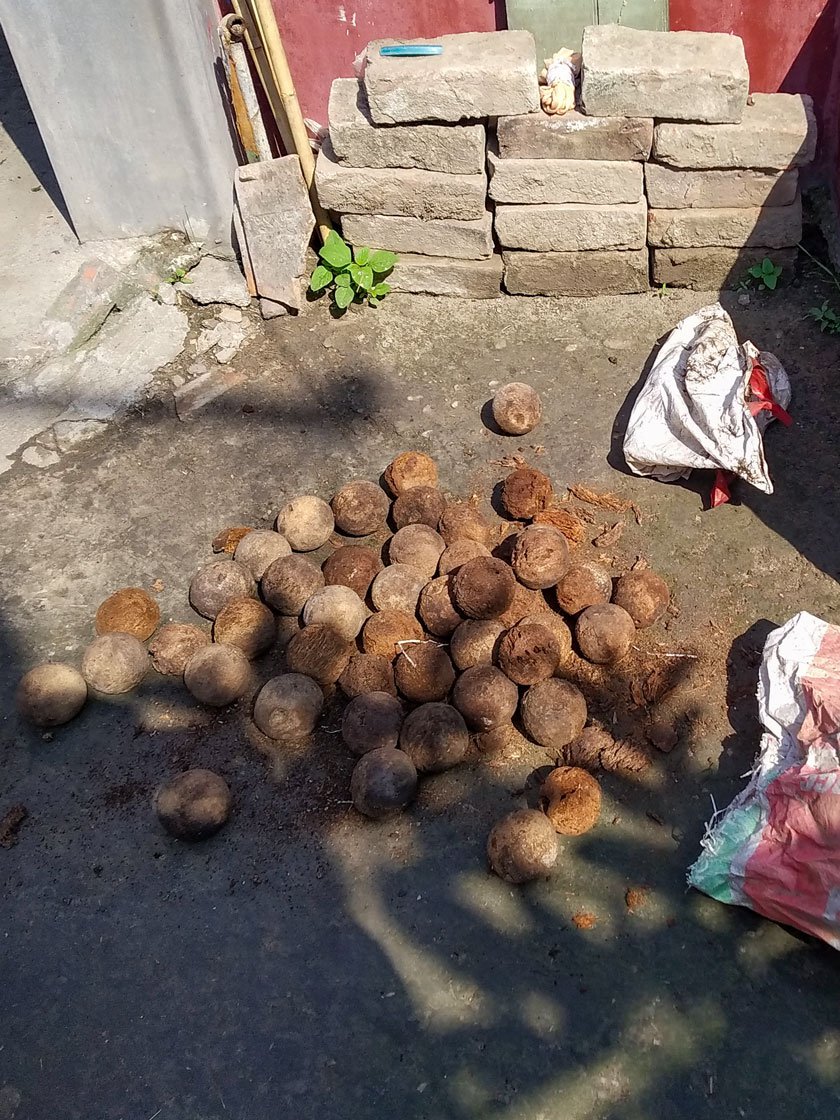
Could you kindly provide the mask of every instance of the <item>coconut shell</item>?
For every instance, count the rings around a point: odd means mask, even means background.
[[[377,575],[371,586],[370,596],[375,608],[379,611],[401,611],[413,617],[417,609],[420,594],[428,579],[420,572],[405,564],[392,564]]]
[[[329,539],[335,528],[333,513],[329,505],[319,497],[312,495],[305,495],[296,498],[285,504],[277,515],[276,530],[285,537],[294,552],[306,552],[313,551],[323,546]]]
[[[552,677],[529,688],[522,699],[520,713],[525,731],[529,738],[540,745],[554,751],[560,751],[579,736],[585,725],[587,717],[586,701],[578,688],[568,681]]]
[[[589,607],[581,613],[576,623],[575,634],[578,646],[584,658],[597,664],[615,664],[627,655],[635,638],[635,625],[632,618],[622,607],[612,604],[602,604]]]
[[[497,619],[508,629],[526,617],[551,613],[542,591],[526,589],[518,580],[515,584],[514,595],[510,607]]]
[[[97,610],[95,618],[95,630],[97,634],[118,632],[130,634],[142,641],[146,641],[154,632],[160,622],[160,609],[154,599],[144,590],[140,588],[129,587],[117,591],[102,602]]]
[[[420,772],[431,773],[444,771],[461,763],[466,756],[469,746],[469,735],[465,721],[459,712],[450,705],[442,703],[426,703],[418,707],[405,718],[400,735],[400,749],[405,752]]]
[[[347,747],[355,754],[360,756],[372,750],[397,747],[404,716],[402,705],[394,696],[386,692],[375,691],[357,695],[345,708],[342,721],[342,737]]]
[[[627,611],[638,629],[650,627],[662,617],[670,604],[670,592],[668,586],[662,577],[649,569],[638,571],[630,571],[621,576],[617,581],[613,602]]]
[[[184,682],[190,693],[201,703],[214,707],[224,707],[233,703],[244,695],[252,681],[251,668],[245,653],[235,646],[216,643],[198,649],[192,656],[185,667]]]
[[[420,703],[443,700],[448,694],[455,680],[455,672],[446,650],[430,640],[406,647],[396,660],[394,668],[395,680],[398,690],[406,699]]]
[[[390,540],[388,553],[391,564],[405,564],[422,573],[427,579],[431,579],[437,571],[439,559],[445,547],[444,541],[435,530],[424,524],[411,524],[397,531]]]
[[[179,839],[196,840],[207,838],[217,832],[229,819],[232,808],[232,795],[227,783],[216,773],[203,769],[191,769],[176,776],[159,787],[154,795],[153,806],[159,820],[169,834]]]
[[[358,545],[346,545],[339,548],[325,560],[322,569],[325,582],[327,586],[339,585],[347,587],[354,591],[362,600],[366,599],[375,576],[382,570],[383,566],[378,554],[372,549]]]
[[[368,615],[368,610],[358,595],[349,588],[339,585],[333,585],[316,590],[305,603],[302,612],[303,625],[328,625],[348,641],[355,641]]]
[[[512,723],[500,725],[488,731],[476,734],[473,740],[478,751],[490,759],[497,760],[514,760],[520,757],[524,750],[533,750],[532,746],[516,728]]]
[[[490,557],[491,553],[485,546],[477,541],[468,538],[464,538],[456,541],[446,547],[439,560],[438,569],[439,575],[451,574],[468,561],[480,557]]]
[[[479,557],[462,565],[451,577],[451,588],[453,600],[460,613],[470,618],[479,619],[498,618],[512,605],[516,588],[516,579],[509,566],[497,558]]]
[[[368,752],[361,757],[354,768],[351,780],[351,798],[356,809],[365,816],[378,820],[392,815],[405,809],[415,798],[418,785],[417,772],[412,762],[402,751],[390,748],[380,748]]]
[[[500,641],[498,653],[498,664],[503,673],[517,685],[533,685],[552,676],[559,665],[561,652],[558,642],[550,628],[542,624],[523,620],[507,631]]]
[[[372,482],[362,480],[349,483],[339,489],[332,499],[331,504],[336,529],[343,533],[356,537],[366,536],[377,532],[385,526],[390,509],[390,502],[383,490]]]
[[[402,611],[384,610],[370,616],[363,627],[362,636],[362,646],[365,653],[383,657],[393,660],[402,652],[400,642],[420,642],[424,636],[422,628],[414,616]]]
[[[233,556],[241,540],[252,531],[252,527],[248,526],[234,526],[225,528],[215,535],[212,541],[211,545],[213,553],[219,553],[223,552],[229,555]]]
[[[601,805],[601,789],[596,779],[584,769],[560,765],[549,774],[541,789],[546,815],[557,833],[570,836],[580,835],[592,829],[597,822]]]
[[[212,562],[201,568],[192,578],[189,589],[189,601],[194,610],[205,618],[214,619],[224,606],[233,599],[244,597],[253,597],[256,593],[256,586],[254,578],[246,567],[233,560],[224,559]]]
[[[443,493],[435,487],[427,486],[417,486],[406,491],[395,500],[391,511],[394,524],[398,530],[412,524],[424,524],[436,530],[444,510],[446,503]]]
[[[497,726],[510,723],[518,708],[519,692],[515,684],[493,665],[478,665],[464,671],[457,680],[453,689],[452,702],[464,718],[469,727],[478,732],[487,731]]]
[[[213,625],[213,638],[215,642],[237,647],[250,659],[255,658],[266,652],[274,643],[276,635],[276,620],[271,611],[256,599],[248,598],[241,598],[230,601],[217,615]]]
[[[307,676],[296,673],[288,673],[271,679],[265,684],[256,697],[253,716],[255,724],[264,735],[279,741],[294,742],[308,737],[315,728],[323,706],[323,692],[316,682]]]
[[[260,588],[263,599],[274,610],[283,615],[298,615],[311,595],[324,586],[324,576],[320,569],[305,557],[297,555],[281,556],[269,565],[262,578]]]
[[[553,487],[547,476],[534,468],[525,467],[514,470],[503,482],[501,494],[501,504],[505,513],[514,520],[528,521],[550,506],[553,500]]]
[[[562,577],[569,565],[569,552],[566,538],[557,530],[550,526],[542,525],[531,525],[516,535],[511,555],[511,566],[519,582],[529,589],[545,589],[555,585]]]
[[[544,814],[532,809],[520,809],[509,814],[494,825],[490,833],[487,844],[487,854],[490,867],[504,881],[513,884],[520,884],[547,876],[555,865],[558,852],[556,835],[552,826]]]
[[[551,610],[543,610],[536,614],[525,616],[520,622],[539,625],[551,631],[557,643],[559,653],[558,670],[568,660],[572,651],[572,638],[571,631],[562,618]]]
[[[436,487],[438,482],[438,469],[434,461],[426,454],[415,451],[408,451],[397,456],[384,471],[384,480],[391,493],[396,497],[415,487]]]
[[[291,547],[283,536],[272,530],[254,530],[241,540],[236,549],[234,556],[236,561],[248,569],[255,580],[260,581],[269,565],[279,558],[291,554]]]
[[[151,656],[153,668],[162,675],[173,675],[182,677],[188,660],[197,649],[210,644],[211,640],[210,635],[192,624],[176,623],[167,623],[159,630],[149,644],[148,651]]]
[[[523,435],[533,430],[539,422],[542,414],[542,408],[539,395],[532,387],[524,383],[515,382],[506,385],[497,390],[492,400],[492,412],[494,420],[501,431],[510,435]]]
[[[505,629],[499,620],[466,620],[461,623],[451,636],[450,643],[450,655],[456,667],[462,671],[481,664],[491,664],[496,657],[499,641]]]
[[[132,690],[140,684],[149,669],[149,657],[145,646],[134,636],[122,633],[110,633],[95,638],[85,650],[82,658],[81,673],[90,688],[102,694],[121,694]]]
[[[489,545],[491,533],[489,522],[474,505],[464,502],[451,502],[446,505],[438,526],[438,531],[448,547],[459,540],[472,540],[486,547]]]
[[[574,616],[591,606],[608,603],[612,594],[612,578],[609,572],[603,565],[588,560],[571,565],[557,583],[555,590],[556,600],[559,608],[568,614]]]
[[[310,677],[323,688],[335,683],[344,671],[354,651],[354,644],[344,638],[331,627],[323,625],[309,625],[291,637],[285,651],[286,664],[291,674],[298,674]]]
[[[344,694],[350,699],[372,692],[384,692],[396,697],[397,692],[394,680],[393,666],[389,659],[371,654],[356,653],[351,656],[346,668],[338,679],[339,686]]]
[[[441,576],[429,582],[423,589],[420,596],[418,610],[422,622],[428,632],[438,637],[449,637],[463,620],[451,597],[450,576]]]
[[[55,727],[67,723],[79,713],[84,705],[88,694],[87,684],[81,673],[75,667],[62,663],[55,662],[39,664],[25,674],[18,685],[16,700],[19,713],[24,719],[38,727]]]

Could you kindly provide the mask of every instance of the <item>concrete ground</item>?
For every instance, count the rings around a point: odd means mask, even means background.
[[[743,910],[724,907],[684,887],[708,817],[741,787],[758,741],[754,695],[761,645],[769,628],[803,609],[840,622],[837,467],[834,437],[837,347],[805,317],[817,294],[806,283],[731,306],[740,333],[781,356],[794,382],[794,428],[771,428],[766,445],[777,492],[770,498],[739,487],[733,505],[703,513],[702,483],[666,486],[623,474],[617,452],[628,404],[659,338],[682,316],[716,297],[689,293],[575,301],[513,300],[467,302],[391,296],[380,309],[333,321],[322,304],[270,325],[232,364],[241,381],[182,422],[165,379],[144,405],[55,466],[38,471],[19,463],[0,478],[0,743],[3,753],[0,816],[17,803],[28,810],[14,846],[0,851],[3,891],[1,1120],[221,1120],[409,1118],[419,1120],[624,1120],[796,1116],[833,1120],[840,1104],[837,954]],[[637,501],[643,519],[597,514],[591,530],[623,520],[623,536],[606,554],[616,572],[642,555],[672,583],[678,612],[643,638],[627,669],[582,680],[592,714],[625,735],[641,736],[648,714],[634,706],[631,686],[667,665],[671,689],[651,710],[677,726],[681,742],[637,783],[608,775],[600,823],[587,836],[565,842],[550,880],[514,890],[486,872],[483,844],[495,818],[535,799],[535,781],[550,759],[536,748],[468,764],[424,782],[417,806],[391,823],[369,823],[348,804],[349,757],[337,734],[339,708],[331,704],[311,745],[293,750],[271,745],[250,724],[248,701],[219,715],[196,708],[181,686],[152,675],[134,695],[90,703],[77,721],[48,735],[32,732],[13,715],[13,691],[22,671],[46,657],[78,661],[100,599],[126,583],[155,590],[165,618],[190,619],[185,588],[219,528],[233,524],[265,525],[288,495],[312,491],[327,496],[349,477],[375,478],[396,452],[412,446],[436,456],[445,489],[486,500],[516,450],[550,474],[558,491],[578,481]],[[188,766],[210,766],[229,780],[237,803],[231,823],[213,839],[193,847],[166,838],[150,811],[151,792],[162,779]],[[532,436],[517,440],[490,433],[479,417],[495,383],[526,379],[542,392],[546,417]],[[256,665],[260,681],[274,675],[282,658],[272,653]],[[640,889],[643,906],[627,907],[629,888]]]

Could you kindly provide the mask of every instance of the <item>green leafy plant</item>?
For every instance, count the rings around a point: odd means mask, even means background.
[[[660,298],[663,298],[670,294],[670,290],[669,290],[666,282],[663,282],[660,287],[656,288],[654,294]]]
[[[827,332],[833,334],[840,334],[840,316],[834,308],[830,306],[829,301],[825,300],[820,307],[812,307],[807,314],[816,321],[823,333]]]
[[[365,301],[374,308],[392,289],[384,279],[392,271],[397,259],[396,254],[383,250],[372,250],[366,247],[351,248],[335,231],[331,231],[319,252],[321,262],[315,268],[310,279],[309,290],[316,295],[328,290],[332,296],[334,313],[343,314],[351,303],[361,303]]]
[[[781,266],[774,264],[770,257],[765,257],[762,261],[755,264],[748,269],[748,276],[759,283],[759,290],[775,290],[783,270]]]
[[[193,282],[191,278],[188,277],[186,269],[180,267],[174,269],[172,273],[168,276],[164,282],[170,284],[180,283],[189,284]]]

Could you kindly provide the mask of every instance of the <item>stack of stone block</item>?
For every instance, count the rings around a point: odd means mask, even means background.
[[[540,107],[534,41],[527,31],[453,34],[433,41],[444,46],[441,56],[383,58],[379,41],[369,44],[362,81],[337,78],[332,87],[329,108],[329,139],[324,142],[316,165],[316,187],[322,205],[340,216],[343,236],[349,243],[396,251],[400,259],[389,281],[396,290],[485,298],[500,295],[502,262],[493,245],[492,216],[487,207],[486,141],[488,118],[532,113]]]

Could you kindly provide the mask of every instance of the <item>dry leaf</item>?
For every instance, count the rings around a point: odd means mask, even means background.
[[[159,578],[156,578],[151,585],[152,590],[156,593],[161,593],[164,589],[165,586],[163,580]]]
[[[631,566],[630,571],[640,571],[649,569],[649,565],[646,559],[642,555],[638,555],[635,561]]]
[[[640,678],[634,678],[630,683],[630,692],[632,701],[635,706],[639,708],[645,708],[647,703],[644,690],[644,681]]]
[[[623,522],[616,522],[593,539],[593,545],[606,548],[614,546],[622,536],[624,527]]]
[[[545,451],[545,447],[542,445],[536,444],[538,445],[531,445],[531,449],[535,455],[542,455]]]
[[[616,512],[625,512],[629,510],[633,512],[637,524],[642,524],[642,512],[635,502],[622,498],[610,492],[600,492],[579,484],[572,484],[568,488],[571,494],[578,499],[583,502]]]
[[[539,512],[534,519],[534,523],[552,526],[560,531],[571,543],[578,544],[583,542],[586,536],[585,526],[575,513],[557,507]]]
[[[589,524],[594,524],[596,519],[595,514],[590,510],[584,507],[577,507],[574,511],[575,515],[583,521]]]
[[[236,547],[243,537],[253,530],[251,526],[236,526],[226,528],[219,532],[214,538],[212,542],[212,549],[214,553],[224,552],[231,555],[235,552]]]
[[[492,461],[507,470],[511,470],[525,468],[529,465],[523,456],[517,452],[513,454],[505,455],[501,459]]]

